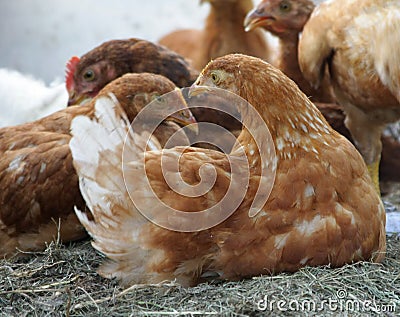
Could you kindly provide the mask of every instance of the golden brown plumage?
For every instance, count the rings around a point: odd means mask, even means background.
[[[329,66],[330,79],[338,102],[342,105],[346,113],[346,125],[350,131],[357,147],[361,153],[370,170],[375,183],[378,189],[378,168],[382,146],[380,139],[383,128],[388,123],[397,121],[400,117],[400,44],[398,40],[400,36],[400,6],[398,1],[376,0],[357,0],[353,1],[339,0],[333,0],[322,4],[316,8],[304,28],[299,45],[299,63],[305,77],[315,87],[319,86],[325,65]]]
[[[123,170],[121,168],[122,146],[128,126],[121,118],[120,107],[96,107],[96,118],[92,121],[85,118],[74,119],[72,126],[73,137],[70,144],[74,159],[74,164],[81,179],[81,189],[95,220],[90,220],[83,212],[76,213],[94,239],[93,245],[110,259],[101,266],[99,273],[106,277],[116,277],[125,284],[157,282],[174,279],[185,285],[192,285],[209,276],[232,280],[263,274],[298,270],[301,266],[329,264],[334,267],[360,260],[382,261],[385,250],[385,212],[361,156],[350,142],[331,128],[321,114],[293,82],[277,69],[257,58],[236,54],[219,58],[209,63],[191,89],[192,97],[214,87],[225,89],[237,94],[254,106],[270,130],[273,143],[264,143],[258,148],[255,142],[266,137],[265,131],[256,121],[257,115],[245,104],[241,104],[240,111],[246,127],[238,138],[238,142],[230,154],[203,149],[178,147],[167,150],[146,152],[144,164],[135,144],[134,131],[128,136],[125,148]],[[136,208],[152,214],[154,220],[164,225],[177,224],[184,228],[197,225],[198,221],[191,222],[190,218],[200,216],[195,212],[212,206],[224,196],[229,184],[234,193],[229,199],[244,195],[243,199],[232,215],[222,222],[205,230],[182,232],[166,229],[150,222]],[[174,191],[167,185],[162,173],[175,181],[169,184],[180,185],[179,176],[193,186],[210,174],[214,167],[216,181],[210,190],[197,197],[192,198]],[[248,186],[244,186],[233,170],[238,163],[240,174],[245,170],[239,157],[242,150],[246,153],[250,175]],[[254,200],[258,187],[263,188],[267,183],[274,186],[265,204]],[[147,186],[147,179],[155,193],[166,205],[186,212],[184,217],[175,212],[169,213],[165,205],[160,205]],[[119,124],[115,125],[104,122],[101,118],[106,110]],[[79,157],[88,145],[94,150],[92,157],[83,160]],[[98,134],[111,136],[112,140],[98,141]],[[271,174],[261,174],[266,170],[276,173],[275,183],[271,181]],[[179,157],[179,172],[172,170]],[[81,134],[82,129],[90,132],[84,139]],[[217,216],[219,212],[215,211],[209,217]],[[129,196],[128,191],[134,199],[135,206]],[[113,177],[105,180],[105,174]],[[143,176],[143,167],[148,174]],[[123,135],[118,141],[116,135]],[[162,159],[164,170],[160,166]]]
[[[262,0],[253,10],[248,13],[244,22],[246,29],[251,30],[261,27],[275,36],[279,38],[279,55],[275,65],[289,77],[296,82],[300,89],[314,102],[320,102],[329,103],[334,101],[333,92],[328,80],[324,78],[324,82],[318,89],[314,89],[304,77],[300,69],[298,61],[298,49],[299,35],[302,31],[305,24],[308,20],[315,6],[313,2],[309,0]]]
[[[86,115],[92,118],[94,111],[94,100],[86,106],[72,106],[33,122],[13,127],[7,127],[0,129],[0,187],[0,257],[13,255],[18,250],[28,251],[44,249],[45,245],[58,237],[58,228],[60,240],[64,242],[76,240],[87,236],[86,232],[76,217],[73,208],[85,209],[85,204],[79,190],[78,183],[78,178],[72,165],[72,159],[68,144],[71,138],[70,131],[71,120],[78,115]],[[108,85],[100,92],[98,97],[107,96],[111,93],[117,97],[122,107],[126,111],[128,118],[132,121],[140,110],[152,100],[158,96],[174,90],[175,86],[172,82],[162,76],[150,74],[130,74],[124,76]],[[161,144],[165,144],[166,140],[180,128],[169,122],[160,125],[155,134]]]
[[[160,38],[159,43],[175,51],[191,60],[193,65],[196,69],[200,70],[212,59],[231,53],[239,53],[259,57],[269,61],[271,52],[267,42],[261,30],[255,30],[246,34],[243,28],[243,21],[247,13],[253,6],[252,0],[203,0],[210,3],[210,11],[203,30],[179,30]]]

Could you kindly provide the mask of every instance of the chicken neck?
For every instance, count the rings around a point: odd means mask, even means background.
[[[242,24],[236,23],[239,21],[243,21],[247,13],[252,9],[253,5],[252,0],[238,0],[234,1],[210,1],[211,9],[207,21],[212,21],[215,23],[221,22],[231,26],[233,26],[239,30],[244,34],[245,32]]]
[[[232,37],[231,40],[225,42],[234,44],[239,40],[246,38],[247,35],[243,27],[243,22],[248,11],[252,10],[253,4],[251,0],[239,0],[235,1],[210,1],[211,9],[206,22],[206,33],[208,29],[212,33],[214,33],[216,28],[220,33],[221,31],[220,38],[227,38]]]
[[[298,54],[299,32],[292,32],[279,35],[279,41],[281,53],[278,63],[278,68],[281,70],[298,85],[300,89],[308,95],[313,95],[313,90],[302,74],[298,61]]]

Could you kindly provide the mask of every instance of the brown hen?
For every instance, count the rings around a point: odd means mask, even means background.
[[[252,0],[202,0],[201,3],[206,2],[210,2],[210,10],[203,30],[179,30],[165,36],[159,40],[159,43],[179,53],[192,61],[193,65],[196,69],[201,70],[211,59],[231,53],[239,53],[259,57],[269,61],[271,52],[265,37],[261,30],[255,30],[249,33],[245,32],[242,25],[247,12],[253,7]]]
[[[328,64],[331,83],[333,87],[337,101],[342,105],[346,113],[346,119],[345,123],[352,135],[354,141],[368,166],[377,189],[379,190],[378,175],[378,169],[382,147],[381,140],[382,131],[387,123],[394,122],[400,118],[400,44],[398,40],[400,36],[400,5],[399,1],[375,0],[357,0],[353,1],[339,0],[334,0],[322,4],[316,8],[304,28],[299,45],[299,61],[301,69],[306,79],[315,87],[319,86],[324,69]]]
[[[179,87],[186,87],[191,85],[198,74],[188,63],[183,57],[172,51],[166,48],[148,41],[135,38],[125,40],[112,40],[104,43],[88,52],[81,57],[72,57],[67,65],[66,78],[66,86],[69,96],[68,105],[80,104],[96,96],[101,89],[108,83],[126,73],[142,73],[146,72],[159,74],[168,78]]]
[[[301,33],[305,24],[308,20],[315,6],[313,2],[308,0],[264,0],[253,10],[246,16],[245,27],[249,28],[262,27],[276,36],[280,39],[281,55],[278,61],[278,67],[287,75],[296,82],[302,91],[314,101],[327,120],[335,130],[344,135],[353,142],[351,135],[344,124],[344,117],[343,112],[339,105],[325,103],[333,101],[333,92],[329,80],[328,73],[324,76],[323,83],[318,89],[312,88],[310,84],[304,77],[300,69],[298,61],[298,51],[299,33]],[[382,157],[380,165],[380,179],[383,181],[400,181],[400,160],[395,159],[400,151],[400,144],[394,139],[387,136],[382,137],[383,148]]]
[[[106,99],[107,107],[96,106],[95,118],[91,120],[84,117],[75,118],[72,124],[73,137],[70,144],[82,191],[94,219],[90,220],[85,213],[77,212],[78,217],[94,239],[93,246],[109,258],[100,268],[100,274],[108,278],[117,277],[123,284],[142,283],[154,283],[166,280],[176,280],[184,285],[194,285],[208,276],[231,280],[284,271],[295,271],[304,266],[330,265],[335,267],[361,260],[382,261],[385,251],[385,212],[362,157],[349,141],[331,128],[317,109],[289,78],[261,59],[238,54],[219,58],[209,63],[190,90],[190,95],[194,96],[221,88],[245,98],[258,112],[251,112],[251,106],[240,101],[238,105],[245,126],[230,155],[206,149],[177,147],[167,150],[146,152],[144,156],[137,151],[134,131],[127,132],[129,125],[118,106]],[[215,176],[210,190],[194,195],[195,188],[211,175]],[[233,213],[218,224],[214,220],[228,208],[233,208]],[[271,132],[271,140],[257,121],[258,113]],[[266,186],[273,187],[269,195],[255,196]],[[248,185],[243,185],[241,177],[247,167],[249,174]],[[113,125],[101,119],[105,112],[113,118]],[[93,149],[91,157],[81,158],[87,147]],[[109,135],[109,140],[99,140],[98,135]],[[237,206],[230,205],[237,197],[241,197]],[[193,185],[186,192],[182,190],[186,184]],[[246,154],[245,162],[240,159],[242,151]],[[224,200],[228,187],[231,195]],[[199,212],[210,208],[205,214]]]
[[[315,6],[313,2],[309,0],[263,0],[254,9],[247,14],[244,24],[246,30],[252,30],[261,27],[272,34],[278,37],[280,46],[279,55],[277,59],[276,66],[288,76],[297,83],[300,88],[312,101],[317,102],[329,103],[334,101],[332,89],[328,81],[325,80],[323,85],[315,90],[304,77],[300,69],[298,61],[298,49],[299,35],[302,31],[305,24],[308,20]]]
[[[382,182],[400,182],[400,144],[398,140],[392,136],[388,135],[381,135],[382,148],[381,159],[379,167],[379,178],[382,186]],[[354,144],[354,142],[350,132],[346,127],[344,123],[345,121],[345,114],[341,106],[333,103],[328,104],[320,103],[314,103],[332,127],[333,128],[348,139]]]
[[[183,87],[191,85],[199,73],[194,71],[181,56],[159,45],[144,40],[134,39],[126,40],[110,41],[105,43],[83,55],[80,59],[77,57],[72,57],[67,66],[66,85],[70,95],[69,104],[84,103],[95,97],[100,90],[111,81],[129,72],[149,72],[158,73],[167,77],[177,85]],[[241,128],[241,124],[223,111],[219,111],[202,107],[195,107],[191,109],[197,121],[214,123],[226,128],[231,131],[238,132]],[[199,98],[198,105],[204,105],[218,102],[212,95],[205,98]]]
[[[39,250],[58,237],[63,242],[80,239],[88,235],[74,214],[74,206],[85,210],[85,205],[78,186],[78,177],[72,164],[72,159],[69,147],[71,119],[79,115],[85,115],[93,117],[95,99],[86,106],[72,106],[36,121],[13,127],[7,127],[0,129],[0,150],[1,154],[0,167],[0,257],[10,256],[19,250],[26,251]],[[130,74],[114,81],[102,89],[97,98],[113,94],[118,100],[131,122],[143,107],[156,98],[175,89],[175,85],[167,79],[159,75],[149,74]],[[162,145],[179,127],[171,122],[160,124],[154,134]],[[185,113],[172,116],[168,119],[184,123],[193,119],[187,109]],[[158,110],[154,110],[154,119],[158,118]]]

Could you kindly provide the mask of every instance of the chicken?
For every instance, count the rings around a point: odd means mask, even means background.
[[[99,269],[101,276],[119,279],[123,285],[138,283],[155,283],[166,280],[175,280],[185,286],[197,284],[210,276],[230,280],[285,271],[295,271],[302,267],[329,264],[334,267],[362,260],[382,261],[385,253],[385,210],[361,156],[349,141],[331,128],[322,115],[293,82],[277,69],[260,59],[239,54],[234,54],[218,58],[208,64],[190,90],[189,95],[194,98],[203,94],[224,93],[227,103],[235,102],[241,114],[244,127],[233,150],[228,154],[206,149],[183,147],[150,151],[140,154],[136,145],[139,136],[132,129],[128,134],[129,122],[110,98],[96,105],[95,118],[91,120],[85,117],[74,118],[71,127],[73,136],[70,145],[83,196],[93,216],[90,220],[86,214],[77,210],[78,217],[94,239],[93,246],[108,257]],[[234,94],[248,100],[248,104]],[[98,135],[109,136],[100,140]],[[102,120],[110,116],[114,120]]]
[[[71,58],[67,65],[66,78],[66,86],[69,96],[68,105],[80,104],[96,96],[101,89],[108,83],[126,73],[139,73],[146,72],[159,74],[168,78],[180,87],[190,86],[198,74],[188,63],[183,57],[161,46],[148,41],[135,38],[125,40],[112,40],[104,43],[85,54],[80,58],[75,56]]]
[[[205,2],[209,2],[211,7],[203,30],[179,30],[171,33],[161,38],[159,43],[177,52],[190,60],[195,68],[201,70],[211,59],[231,53],[241,53],[270,60],[271,51],[264,35],[259,29],[249,33],[245,32],[242,26],[246,14],[253,6],[252,0],[201,0],[201,3]]]
[[[198,73],[191,68],[182,57],[171,51],[160,46],[144,40],[134,39],[129,40],[111,41],[105,43],[85,54],[82,58],[72,57],[67,64],[66,77],[66,86],[69,93],[69,105],[87,102],[94,97],[108,83],[114,79],[130,72],[142,72],[146,71],[150,72],[159,73],[167,77],[180,87],[188,86],[193,83]],[[217,100],[210,100],[211,96],[206,99],[198,100],[198,105],[190,110],[195,116],[197,121],[215,123],[231,131],[235,132],[241,129],[241,124],[223,111],[218,111],[213,109],[201,107],[201,105],[209,103],[217,103]],[[84,78],[88,76],[93,76],[93,78]]]
[[[187,58],[193,66],[197,69],[201,69],[202,62],[200,65],[197,61],[200,58],[196,56],[200,55],[199,51],[202,47],[203,30],[197,29],[179,29],[181,30],[176,30],[162,37],[158,41],[158,43],[170,49]]]
[[[72,159],[68,144],[71,138],[70,131],[71,120],[78,115],[93,116],[95,99],[86,106],[72,106],[33,122],[13,127],[7,127],[0,129],[0,188],[0,257],[11,256],[18,250],[28,251],[44,249],[45,245],[58,237],[63,242],[81,239],[87,235],[74,213],[74,206],[84,210],[85,204],[78,188],[78,177],[72,165]],[[107,96],[111,93],[115,96],[131,121],[135,118],[138,112],[153,99],[175,89],[175,85],[167,79],[159,75],[149,74],[128,74],[114,81],[105,87],[99,94],[98,99]],[[173,125],[171,120],[183,123],[195,121],[186,109],[182,114],[173,115],[157,128],[154,134],[162,145],[179,127]],[[151,107],[155,119],[159,118],[159,110]]]
[[[318,89],[314,89],[304,77],[300,69],[298,61],[298,49],[299,35],[302,31],[305,24],[308,20],[315,6],[313,2],[309,0],[263,0],[251,11],[247,15],[244,24],[246,30],[254,30],[259,26],[279,38],[280,51],[280,55],[277,59],[276,65],[282,71],[293,80],[294,80],[303,92],[310,97],[311,101],[318,102],[329,103],[334,101],[333,93],[330,85],[328,81],[324,81],[324,84]]]
[[[398,40],[400,33],[400,5],[398,1],[376,0],[356,0],[352,1],[334,0],[322,4],[316,8],[304,28],[299,44],[299,61],[300,67],[306,79],[315,87],[319,86],[325,67],[329,65],[330,80],[333,87],[337,101],[343,106],[346,116],[345,123],[349,130],[358,149],[361,153],[369,169],[377,190],[379,190],[378,171],[382,146],[380,139],[382,131],[387,123],[394,122],[400,118],[400,44]]]
[[[288,76],[297,83],[300,88],[312,100],[335,130],[344,135],[353,142],[351,135],[344,124],[344,116],[340,107],[334,104],[328,104],[326,103],[334,101],[333,93],[328,76],[325,76],[323,83],[319,89],[314,89],[304,77],[300,69],[298,61],[298,49],[299,35],[312,12],[315,6],[313,2],[308,0],[301,0],[297,1],[289,0],[263,0],[255,9],[248,13],[245,22],[245,27],[252,29],[257,27],[261,27],[275,35],[280,39],[281,55],[277,66]],[[400,144],[391,137],[382,136],[383,148],[382,158],[380,166],[380,179],[383,181],[400,181],[399,165],[398,160],[391,158],[400,154]]]
[[[381,182],[400,182],[400,160],[398,159],[400,156],[400,144],[398,140],[392,136],[388,135],[382,135],[381,139],[382,145],[382,150],[379,171],[379,178]],[[345,119],[345,115],[341,107],[336,104],[332,104],[316,103],[317,108],[318,108],[332,127],[333,128],[352,142],[354,142],[349,131],[344,124]]]

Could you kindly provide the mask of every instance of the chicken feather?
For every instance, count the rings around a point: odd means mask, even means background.
[[[26,251],[42,250],[46,243],[56,240],[64,242],[85,238],[87,234],[75,215],[74,205],[83,210],[86,208],[78,186],[78,177],[72,164],[72,158],[68,143],[71,139],[70,124],[73,118],[79,115],[93,116],[94,111],[93,103],[83,106],[72,106],[30,123],[0,129],[0,188],[0,257],[11,256],[19,250]],[[128,74],[110,83],[99,93],[99,97],[106,96],[111,92],[117,96],[121,105],[131,122],[141,109],[158,96],[172,91],[176,88],[174,84],[163,76],[143,73],[143,74]],[[161,124],[154,132],[153,147],[164,145],[166,140],[180,128],[175,123],[168,121]],[[97,153],[91,142],[85,142],[85,151],[74,159],[84,162],[90,155]],[[154,116],[162,118],[161,109],[152,108]],[[115,142],[118,138],[110,139],[110,135],[103,135],[101,140]],[[110,121],[104,116],[103,120],[111,127],[119,123]],[[82,130],[80,132],[85,139],[91,132]],[[189,112],[184,112],[187,117],[182,120],[193,120]],[[88,174],[95,171],[88,169]],[[114,180],[108,176],[108,181]],[[113,159],[114,164],[119,160]],[[177,117],[166,120],[175,120]],[[86,168],[91,168],[89,163]]]
[[[251,11],[247,15],[244,24],[246,30],[252,30],[256,28],[261,27],[275,36],[279,38],[279,54],[276,66],[289,77],[296,82],[302,91],[309,96],[312,101],[319,102],[329,103],[334,101],[333,92],[328,79],[325,75],[322,84],[318,89],[313,89],[310,84],[304,77],[300,69],[298,61],[298,51],[299,35],[302,31],[304,26],[316,5],[310,0],[263,0]]]
[[[75,57],[72,58],[73,62],[72,67],[70,61],[67,65],[66,87],[69,95],[68,105],[83,104],[98,94],[101,89],[108,83],[126,73],[154,73],[162,75],[168,78],[176,85],[180,87],[185,87],[190,85],[194,80],[198,74],[182,56],[160,45],[144,40],[136,38],[122,40],[113,40],[105,42],[91,50],[79,58]]]
[[[361,156],[350,142],[331,128],[321,114],[293,82],[278,70],[260,59],[238,54],[220,57],[209,63],[191,88],[192,95],[211,88],[221,88],[237,94],[252,104],[269,128],[276,155],[267,150],[261,158],[265,145],[257,148],[256,140],[265,133],[259,128],[247,128],[256,118],[248,106],[239,109],[245,126],[238,138],[235,146],[229,154],[206,149],[183,147],[144,152],[135,145],[141,137],[129,128],[116,102],[110,114],[119,125],[112,127],[102,122],[102,105],[97,103],[94,119],[74,119],[72,126],[73,137],[70,144],[73,157],[79,157],[81,151],[85,151],[84,136],[78,132],[82,124],[99,152],[85,162],[73,161],[80,179],[80,186],[94,219],[90,219],[78,209],[77,215],[94,239],[93,246],[108,257],[99,270],[100,275],[110,278],[116,277],[124,285],[136,283],[155,283],[166,280],[175,280],[184,285],[194,285],[210,277],[232,280],[264,274],[297,270],[301,267],[329,264],[334,267],[362,260],[382,261],[385,251],[385,214],[383,206]],[[172,230],[157,224],[177,220],[182,226],[198,224],[196,220],[190,224],[190,215],[194,220],[198,211],[211,207],[224,196],[230,182],[236,195],[245,195],[240,204],[228,218],[203,230]],[[161,164],[163,156],[172,161],[179,157],[179,172],[183,180],[192,185],[199,184],[201,167],[205,164],[214,169],[217,179],[209,191],[197,197],[184,196],[172,190],[165,180]],[[262,182],[262,170],[265,163],[270,163],[276,176],[271,193],[261,209],[249,215],[257,190]],[[236,156],[238,150],[245,151],[250,175],[247,187],[231,181],[233,164],[229,164],[228,159]],[[97,138],[97,129],[105,129],[99,134],[106,135],[117,129],[118,135],[127,134],[129,153],[122,152],[123,136],[115,145]],[[115,192],[116,188],[101,179],[108,173],[118,185],[125,178],[126,186]],[[189,218],[180,218],[179,213],[167,212],[167,206],[189,214]],[[119,160],[117,164],[104,158],[110,156]],[[149,211],[153,216],[150,222],[147,218]],[[88,164],[93,164],[89,170],[84,167]]]
[[[353,142],[351,135],[344,123],[345,117],[340,105],[335,104],[327,104],[324,102],[332,102],[334,98],[332,89],[329,78],[329,72],[326,72],[322,83],[318,89],[313,89],[300,70],[298,59],[298,50],[299,36],[316,5],[311,0],[263,0],[251,11],[247,15],[245,21],[245,28],[250,29],[261,27],[275,35],[280,39],[280,56],[277,65],[280,70],[297,83],[299,87],[316,105],[323,114],[333,128]],[[400,161],[396,159],[400,150],[400,144],[393,138],[383,135],[381,140],[382,142],[382,156],[380,164],[380,174],[379,176],[381,181],[393,181],[398,182],[400,179],[400,173],[395,172],[400,170]],[[391,52],[386,50],[384,43],[377,44],[378,40],[380,42],[391,41],[383,34],[377,35],[372,42],[372,46],[382,50],[382,54]],[[395,28],[396,23],[392,23],[391,19],[381,18],[386,22],[382,25],[376,22],[376,28],[379,28],[381,33],[386,28],[385,24],[388,24]],[[392,61],[388,64],[393,65],[399,65],[396,61],[396,55],[391,55]],[[394,28],[389,34],[394,37],[397,35]],[[388,69],[395,69],[395,67],[391,67]]]
[[[166,35],[159,40],[159,43],[175,51],[189,59],[195,68],[200,70],[212,59],[231,53],[240,53],[262,58],[269,61],[271,58],[271,50],[265,37],[260,30],[255,30],[249,33],[245,32],[242,26],[246,13],[252,8],[253,4],[252,0],[208,0],[200,2],[209,2],[210,6],[210,11],[205,22],[205,26],[203,30],[178,30]]]
[[[377,189],[379,190],[378,177],[378,168],[382,148],[381,137],[382,131],[386,124],[400,120],[400,102],[399,93],[400,77],[399,73],[400,49],[398,38],[400,34],[400,7],[398,1],[374,0],[363,1],[359,0],[350,1],[340,0],[334,0],[322,4],[316,8],[304,28],[299,45],[299,61],[301,69],[306,79],[315,87],[319,87],[325,65],[329,66],[330,79],[338,102],[342,105],[346,113],[346,119],[345,123],[351,133],[357,147],[361,153],[369,168]]]

